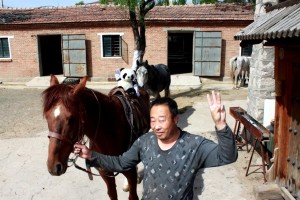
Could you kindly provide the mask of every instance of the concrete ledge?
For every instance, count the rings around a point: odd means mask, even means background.
[[[200,86],[201,84],[200,78],[198,76],[190,75],[181,74],[177,75],[172,75],[171,78],[171,85],[175,86],[182,85],[196,86]]]
[[[42,77],[36,77],[29,81],[25,83],[26,86],[33,87],[46,87],[50,86],[50,76],[44,76]],[[61,82],[66,78],[61,75],[56,75],[57,79],[58,77],[59,82]]]
[[[223,80],[216,80],[215,78],[209,79],[211,78],[203,78],[198,76],[194,76],[194,75],[190,73],[188,74],[183,74],[171,75],[171,83],[170,90],[184,90],[188,89],[193,90],[193,89],[216,90],[221,90],[232,89],[232,82],[223,78]],[[24,81],[19,80],[18,82],[3,82],[0,86],[2,88],[22,88],[26,87],[37,88],[45,88],[50,86],[50,76],[42,76],[40,77],[34,77],[33,79]],[[117,86],[117,81],[95,81],[98,79],[94,78],[87,82],[87,87],[95,89],[102,89],[109,90]],[[62,75],[56,75],[60,83],[66,78]]]

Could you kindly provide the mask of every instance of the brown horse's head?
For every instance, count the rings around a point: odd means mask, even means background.
[[[73,150],[73,146],[77,141],[82,139],[83,135],[82,128],[84,123],[83,119],[81,106],[79,102],[79,97],[77,94],[79,91],[85,88],[86,80],[85,76],[78,85],[74,86],[66,84],[60,84],[55,76],[51,75],[50,87],[42,93],[43,97],[43,114],[46,119],[48,124],[49,134],[49,141],[48,158],[47,162],[48,170],[50,174],[58,176],[66,172],[67,167],[68,157]]]

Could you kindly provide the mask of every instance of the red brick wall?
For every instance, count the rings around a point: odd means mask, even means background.
[[[133,34],[130,26],[119,26],[117,25],[101,27],[97,26],[80,28],[80,25],[75,25],[71,28],[62,28],[50,29],[46,26],[33,29],[11,30],[0,30],[0,36],[12,36],[11,43],[12,60],[0,60],[0,80],[7,79],[29,79],[40,75],[39,66],[38,46],[37,35],[54,34],[85,34],[89,44],[87,47],[88,57],[87,61],[88,67],[88,73],[94,80],[107,81],[114,77],[114,69],[121,67],[126,67],[131,66],[133,54]],[[228,62],[231,57],[239,54],[239,41],[234,41],[233,35],[252,22],[247,24],[235,25],[235,26],[224,23],[214,24],[215,23],[208,24],[186,23],[183,25],[170,25],[169,23],[161,24],[148,24],[146,27],[146,40],[147,44],[144,59],[148,60],[150,64],[163,63],[167,64],[167,44],[168,30],[186,30],[190,31],[194,30],[201,31],[222,31],[223,48],[222,51],[222,76],[227,77],[229,76]],[[127,42],[128,46],[128,54],[129,65],[120,58],[101,58],[101,46],[99,33],[109,33],[111,32],[124,33],[123,40]]]

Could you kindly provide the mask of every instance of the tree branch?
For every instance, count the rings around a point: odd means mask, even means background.
[[[129,8],[129,13],[130,17],[131,25],[134,37],[134,39],[135,43],[134,41],[135,46],[134,49],[140,49],[140,35],[138,29],[138,24],[136,19],[136,15],[135,11],[131,11]]]
[[[155,1],[153,0],[147,0],[145,3],[145,8],[144,6],[145,10],[145,14],[144,12],[145,16],[155,5]]]

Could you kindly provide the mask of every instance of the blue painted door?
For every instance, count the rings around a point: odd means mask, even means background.
[[[194,66],[194,75],[199,76],[220,76],[221,74],[221,54],[222,40],[222,36],[221,32],[205,32],[197,31],[194,35],[194,53],[193,57],[194,63],[193,68]]]
[[[62,35],[62,54],[63,68],[64,76],[67,77],[82,77],[87,75],[86,54],[86,50],[85,35],[83,34],[80,34],[76,35]]]

